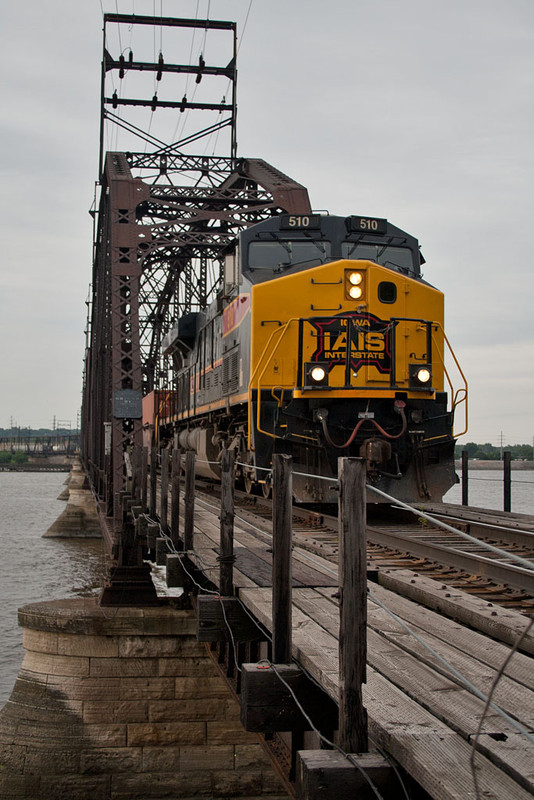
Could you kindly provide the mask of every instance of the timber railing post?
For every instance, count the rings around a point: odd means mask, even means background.
[[[461,453],[462,479],[462,505],[468,506],[468,452],[465,448]]]
[[[340,745],[345,752],[359,753],[368,752],[367,714],[362,701],[362,685],[366,680],[367,574],[366,569],[366,475],[365,460],[358,458],[339,458],[339,550],[340,606],[339,660],[340,670],[340,717],[339,721]]]
[[[274,454],[273,459],[273,555],[272,598],[273,644],[272,660],[276,664],[291,664],[292,639],[291,635],[292,617],[292,599],[291,595],[292,581],[291,549],[292,543],[292,457],[282,454]]]
[[[503,490],[503,509],[506,513],[511,511],[511,451],[504,451],[503,456],[503,481],[504,485]]]
[[[224,449],[222,454],[221,498],[220,533],[220,578],[219,582],[221,597],[233,595],[233,563],[234,559],[233,548],[234,520],[234,474],[235,454],[233,450]]]
[[[195,453],[187,450],[185,460],[185,476],[184,499],[184,550],[189,551],[193,549],[194,511],[194,501],[195,459]]]
[[[171,492],[171,514],[170,535],[174,546],[177,550],[180,549],[179,522],[180,494],[180,481],[181,459],[181,453],[179,449],[174,448],[172,452]]]
[[[131,453],[131,466],[132,470],[131,493],[134,504],[138,505],[140,498],[140,447],[134,446]]]

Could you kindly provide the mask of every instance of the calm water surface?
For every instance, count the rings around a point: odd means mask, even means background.
[[[503,499],[504,491],[502,470],[480,470],[470,469],[468,477],[468,495],[469,505],[498,510],[503,510]],[[511,508],[512,512],[534,515],[534,470],[511,470]],[[444,502],[461,504],[461,485],[457,484],[444,496]]]
[[[103,542],[96,540],[43,539],[42,536],[64,509],[66,503],[57,500],[68,473],[22,473],[0,472],[0,536],[3,554],[3,567],[0,591],[0,708],[9,697],[22,659],[22,634],[17,621],[17,609],[24,604],[41,600],[90,595],[101,587],[104,561]],[[498,471],[472,470],[469,476],[469,504],[487,508],[503,509],[502,473]],[[512,471],[512,511],[534,515],[534,471]],[[458,484],[445,497],[446,502],[461,503],[461,488]]]
[[[17,621],[17,609],[25,604],[37,601],[91,595],[102,585],[102,572],[104,560],[102,540],[42,539],[43,534],[65,508],[65,502],[56,500],[69,473],[26,473],[0,472],[0,540],[2,544],[3,563],[0,584],[0,707],[5,703],[11,691],[23,656],[22,633]]]

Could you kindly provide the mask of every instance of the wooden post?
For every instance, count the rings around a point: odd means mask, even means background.
[[[150,487],[149,510],[149,517],[154,518],[156,514],[156,496],[157,474],[157,463],[158,455],[157,450],[154,446],[151,450],[150,473]]]
[[[235,451],[225,449],[222,454],[221,498],[220,533],[220,574],[219,585],[221,596],[227,596],[233,594],[233,563],[234,559],[233,550],[234,518],[234,473]]]
[[[184,550],[188,551],[193,549],[194,513],[194,491],[195,469],[195,453],[191,451],[187,451],[185,461],[185,477],[184,500]]]
[[[153,561],[155,559],[156,547],[156,540],[159,535],[159,525],[156,523],[148,523],[147,528],[147,547],[149,551],[150,555]]]
[[[164,533],[168,533],[168,501],[169,479],[169,453],[168,449],[164,448],[161,453],[161,466],[160,489],[160,523]]]
[[[511,451],[504,451],[503,456],[503,480],[504,484],[503,505],[503,509],[506,513],[511,511]]]
[[[175,448],[172,452],[171,504],[171,518],[170,533],[171,539],[176,549],[180,549],[179,524],[180,492],[180,483],[181,455],[180,450]]]
[[[134,446],[131,453],[131,462],[132,474],[131,491],[132,497],[135,503],[138,504],[140,496],[140,447]]]
[[[366,679],[366,636],[367,614],[366,545],[366,473],[365,460],[358,458],[340,458],[338,462],[339,486],[339,550],[340,606],[339,662],[340,666],[340,746],[345,752],[360,753],[368,751],[367,714],[362,702],[362,684]]]
[[[147,496],[148,494],[147,489],[148,467],[148,448],[143,447],[141,451],[141,504],[144,510],[148,509],[147,508]]]
[[[292,457],[282,454],[274,454],[273,459],[273,572],[272,581],[273,585],[272,602],[273,634],[273,662],[277,664],[290,664],[292,655],[292,639],[291,635],[292,617],[292,598],[291,594],[292,580],[291,548],[292,542]]]
[[[462,460],[462,505],[468,506],[468,451],[464,449],[461,454]]]

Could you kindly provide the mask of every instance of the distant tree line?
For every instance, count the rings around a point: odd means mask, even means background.
[[[0,428],[0,438],[9,438],[17,437],[24,438],[41,438],[53,436],[59,436],[78,435],[80,430],[59,427],[54,430],[49,428],[45,428],[33,429],[29,427],[22,427],[18,426],[11,428]]]
[[[473,442],[469,442],[465,444],[457,444],[455,450],[455,458],[461,458],[462,450],[467,450],[469,459],[488,460],[501,460],[501,456],[502,450],[511,451],[511,460],[524,460],[533,461],[533,446],[529,444],[525,444],[505,445],[502,449],[489,443],[479,444]]]
[[[8,450],[0,451],[0,465],[12,464],[16,465],[25,463],[29,460],[25,452],[20,451],[12,453]]]

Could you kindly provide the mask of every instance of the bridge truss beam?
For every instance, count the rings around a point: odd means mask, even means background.
[[[84,400],[84,450],[98,490],[114,519],[116,532],[121,528],[120,494],[125,488],[124,452],[141,444],[142,396],[153,389],[166,387],[167,374],[162,353],[162,340],[182,315],[205,307],[221,287],[224,252],[242,229],[278,212],[309,213],[310,207],[306,189],[260,159],[241,160],[173,155],[162,168],[159,156],[158,181],[164,175],[167,183],[148,183],[133,174],[133,169],[153,171],[155,160],[142,154],[107,153],[98,219],[93,276],[93,293]],[[111,450],[105,439],[105,423],[111,423]]]
[[[105,14],[104,19],[104,41],[102,67],[100,184],[101,188],[94,247],[92,286],[85,361],[82,418],[82,451],[107,527],[115,541],[114,552],[118,567],[139,567],[139,550],[124,531],[123,496],[128,484],[129,452],[142,444],[142,398],[149,392],[169,386],[167,362],[162,352],[162,341],[182,315],[205,308],[222,288],[224,253],[243,229],[279,212],[310,213],[307,189],[262,160],[236,158],[236,23]],[[116,89],[110,97],[106,82],[110,74],[122,79],[129,70],[135,75],[144,71],[156,72],[156,82],[166,74],[196,73],[196,82],[219,75],[229,82],[227,94],[232,100],[216,110],[216,121],[169,145],[114,111],[120,104]],[[107,25],[124,24],[227,30],[232,35],[232,58],[222,67],[207,67],[201,54],[198,65],[170,64],[161,56],[152,63],[133,59],[132,50],[115,58],[108,52]],[[143,139],[150,152],[103,152],[105,120]],[[229,129],[229,155],[195,155],[184,151],[196,140],[219,133],[222,128]],[[121,99],[121,110],[147,104],[146,98]],[[179,112],[193,107],[185,96],[173,105]],[[168,108],[158,101],[157,90],[151,101],[152,111]],[[205,102],[201,113],[209,115],[212,104]]]

